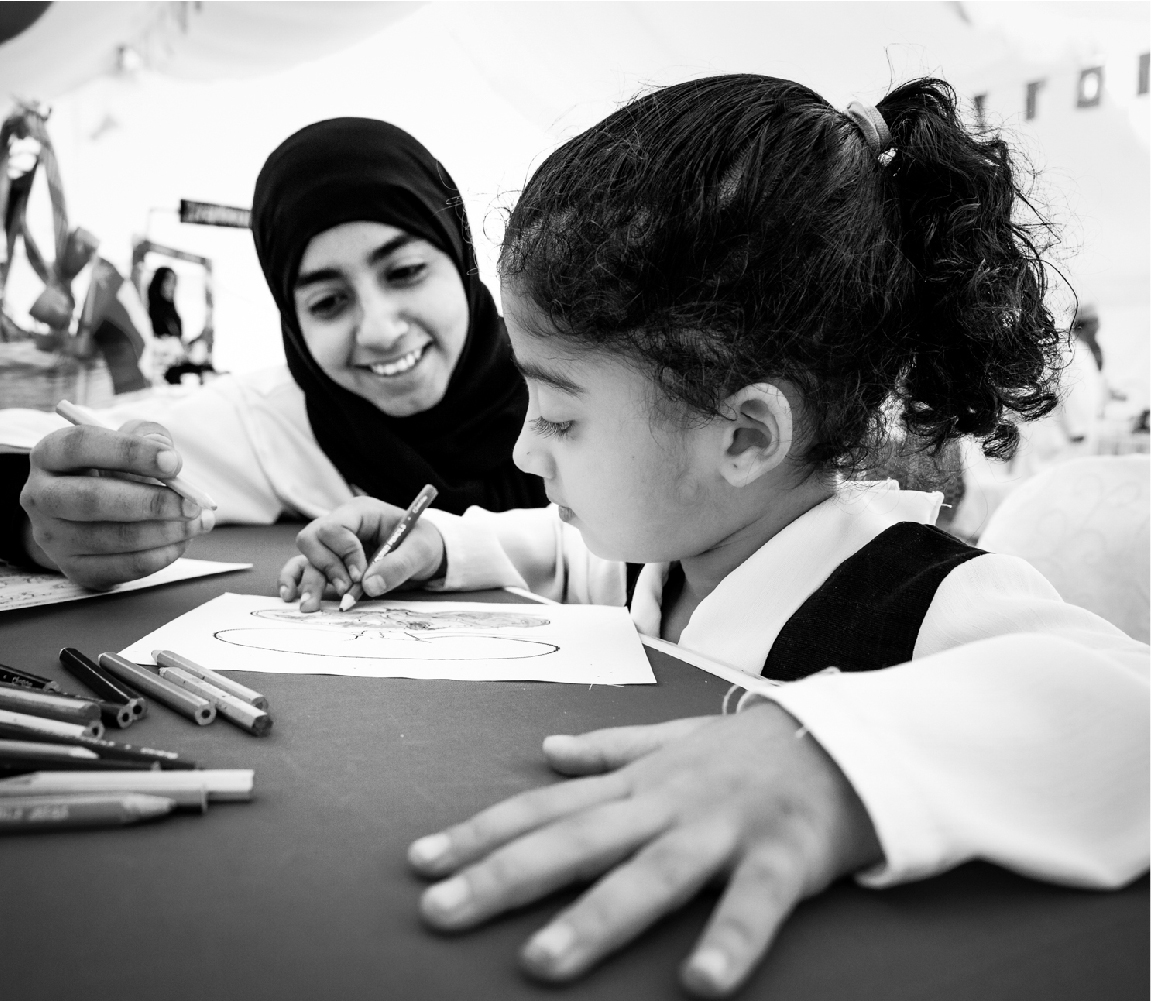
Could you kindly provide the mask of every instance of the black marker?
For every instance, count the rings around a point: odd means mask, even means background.
[[[51,693],[59,692],[61,689],[57,682],[32,673],[16,669],[6,665],[0,664],[0,682],[14,686]]]
[[[79,650],[67,647],[60,650],[59,657],[62,666],[71,674],[98,695],[101,700],[119,706],[128,706],[131,718],[124,722],[120,721],[121,714],[114,712],[101,712],[106,725],[114,721],[122,728],[146,714],[146,705],[139,693],[88,658]]]

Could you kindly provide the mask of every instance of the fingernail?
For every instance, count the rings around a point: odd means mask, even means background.
[[[175,473],[179,466],[179,458],[176,452],[171,450],[164,450],[159,453],[156,458],[156,464],[160,471],[167,474]]]
[[[372,596],[377,596],[385,592],[385,587],[383,582],[378,576],[374,575],[369,578],[364,578],[362,585],[365,594]]]
[[[362,577],[362,571],[357,567],[353,567],[349,569],[349,574],[353,582],[358,582]]]
[[[279,593],[282,601],[288,601],[289,599],[290,589],[286,586],[280,586]]]
[[[215,513],[209,508],[206,508],[201,511],[200,517],[201,529],[202,533],[208,533],[215,527],[216,521]]]
[[[172,446],[172,441],[169,436],[159,433],[151,433],[144,436],[146,438],[162,444],[166,446]]]
[[[539,932],[530,940],[525,948],[526,957],[531,961],[553,964],[563,959],[575,943],[576,935],[574,928],[569,924],[562,922],[556,922]]]
[[[699,952],[690,960],[689,970],[693,978],[700,979],[708,985],[717,988],[725,987],[729,978],[730,964],[728,957],[723,951],[713,948],[708,948]]]
[[[193,518],[197,516],[201,510],[199,505],[194,501],[185,497],[182,502],[181,509],[184,516],[188,518]]]
[[[453,878],[432,887],[424,893],[425,903],[436,911],[445,916],[449,916],[463,906],[469,898],[469,891],[466,881],[461,878]]]
[[[338,595],[343,596],[349,585],[341,580],[335,582],[333,586]]]
[[[543,745],[545,752],[562,753],[566,751],[570,752],[578,748],[579,744],[578,738],[570,735],[550,735],[544,738]]]
[[[310,602],[312,595],[308,592],[303,592],[300,597],[300,605],[301,607],[306,603]]]
[[[450,845],[448,835],[441,833],[427,836],[416,841],[409,848],[409,858],[415,864],[431,864],[437,861],[445,855]]]

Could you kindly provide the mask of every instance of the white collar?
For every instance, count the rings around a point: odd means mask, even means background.
[[[794,520],[733,571],[695,609],[681,635],[679,645],[751,674],[758,675],[782,626],[839,565],[890,526],[905,521],[934,524],[940,509],[942,494],[900,490],[895,480],[882,482],[849,482],[840,485],[836,494]],[[647,564],[639,574],[630,612],[638,630],[646,636],[660,636],[662,593],[671,565]]]

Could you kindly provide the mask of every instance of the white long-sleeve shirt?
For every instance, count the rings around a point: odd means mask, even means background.
[[[959,565],[942,581],[922,622],[911,662],[882,670],[818,675],[774,689],[771,697],[801,722],[835,760],[859,795],[876,827],[885,861],[857,877],[866,885],[882,886],[933,875],[972,858],[984,858],[1030,876],[1073,885],[1104,888],[1122,885],[1148,868],[1149,649],[1090,612],[1065,603],[1040,574],[1019,558],[985,553]],[[695,610],[681,635],[679,645],[757,676],[781,627],[837,566],[897,521],[934,522],[939,496],[896,491],[894,483],[847,488],[787,526],[723,581]],[[625,565],[599,559],[587,550],[580,535],[551,509],[494,514],[474,508],[461,518],[433,510],[424,515],[443,533],[449,559],[444,589],[519,586],[558,601],[624,604]],[[642,633],[658,637],[665,565],[647,565],[640,574],[632,604],[632,618]]]
[[[307,418],[303,393],[284,365],[259,371],[220,378],[190,393],[175,395],[157,393],[97,412],[114,427],[132,419],[156,421],[168,428],[183,459],[182,475],[208,492],[218,505],[217,523],[270,524],[283,514],[315,518],[352,499],[354,492],[317,444]],[[54,413],[20,409],[0,409],[0,448],[31,449],[43,436],[68,424]]]

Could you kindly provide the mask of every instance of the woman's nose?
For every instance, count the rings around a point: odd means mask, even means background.
[[[395,305],[382,299],[374,298],[363,303],[361,318],[357,332],[357,341],[362,344],[386,348],[396,345],[410,330],[410,324]]]

